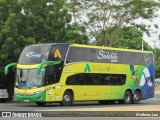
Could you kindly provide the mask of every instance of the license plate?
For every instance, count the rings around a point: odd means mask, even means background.
[[[29,102],[29,100],[24,100],[24,102]]]

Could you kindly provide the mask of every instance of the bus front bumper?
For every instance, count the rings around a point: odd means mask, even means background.
[[[14,101],[27,102],[46,102],[46,91],[42,91],[40,92],[39,92],[31,94],[27,93],[23,94],[16,92],[14,94]]]

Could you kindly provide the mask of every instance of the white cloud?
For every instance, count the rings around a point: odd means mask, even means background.
[[[149,36],[147,36],[144,32],[143,40],[144,38],[144,41],[148,42],[149,45],[153,47],[154,47],[154,42],[154,40],[156,44],[155,45],[157,48],[160,48],[160,37],[159,39],[160,32],[160,9],[159,9],[156,14],[157,14],[157,17],[154,18],[153,21],[145,20],[139,20],[142,22],[146,24],[151,26],[150,28],[151,34],[150,38]],[[157,30],[154,26],[156,23],[159,27]]]

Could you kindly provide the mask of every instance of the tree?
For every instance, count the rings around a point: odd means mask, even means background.
[[[146,50],[152,50],[150,46],[142,39],[143,33],[144,32],[139,29],[134,27],[124,27],[121,31],[117,36],[114,42],[114,47],[131,49],[142,50],[142,40],[143,42],[143,49]]]
[[[0,60],[1,58],[0,65],[0,69],[1,73],[4,69],[4,66],[9,63],[12,62],[18,61],[18,57],[23,47],[26,45],[35,43],[35,40],[32,38],[25,38],[25,36],[21,34],[19,29],[22,22],[20,18],[22,13],[21,12],[21,6],[19,2],[15,0],[2,0],[4,1],[0,1],[0,5],[1,9],[0,10],[0,14],[2,15],[1,19],[2,20],[0,35]],[[6,15],[3,16],[3,14],[4,14]]]
[[[73,24],[70,24],[71,20],[71,16],[66,8],[64,8],[64,4],[65,4],[64,0],[9,0],[0,0],[0,79],[0,84],[6,87],[7,89],[11,100],[13,95],[13,90],[15,77],[15,73],[14,69],[10,69],[9,73],[6,77],[4,74],[4,67],[8,64],[12,62],[17,62],[21,51],[27,45],[38,43],[55,42],[72,42],[83,43],[87,44],[87,40],[88,40],[84,26],[77,25]],[[77,31],[74,30],[77,29]]]
[[[38,43],[47,43],[54,42],[61,43],[59,42],[79,43],[86,44],[88,43],[88,39],[86,35],[86,31],[84,26],[76,24],[71,24],[71,16],[68,12],[68,10],[64,7],[65,5],[65,1],[63,0],[8,0],[1,0],[0,3],[0,16],[1,14],[0,20],[1,24],[0,25],[0,60],[1,58],[0,65],[0,71],[2,72],[5,66],[9,63],[18,61],[18,58],[22,50],[26,45]],[[77,31],[74,30],[77,29]]]
[[[159,56],[156,61],[155,64],[155,68],[156,78],[159,78],[160,76],[160,56]]]
[[[159,48],[155,48],[156,50],[156,54],[155,67],[156,78],[159,78],[160,76],[160,49]],[[154,49],[154,51],[155,51],[155,50]]]
[[[76,32],[74,30],[75,25],[69,24],[71,21],[71,16],[72,15],[68,14],[68,10],[65,7],[65,1],[63,0],[40,0],[38,1],[28,0],[24,2],[23,9],[24,18],[25,24],[24,22],[22,23],[26,25],[26,29],[22,28],[22,33],[26,35],[28,37],[32,36],[36,41],[41,42],[64,42],[71,41],[77,43],[83,43],[84,38],[83,40],[82,38],[80,42],[79,40],[79,36],[81,38],[85,37],[85,31],[84,30],[80,32],[79,34]],[[81,37],[81,32],[84,33]],[[77,26],[80,27],[82,26]]]
[[[158,7],[158,3],[154,1],[146,0],[97,0],[96,2],[92,0],[72,0],[71,4],[71,10],[70,10],[76,18],[81,24],[85,24],[90,33],[90,36],[93,37],[98,45],[113,46],[115,40],[118,34],[119,34],[123,27],[130,26],[137,26],[137,24],[133,22],[139,18],[149,19],[153,17],[154,16],[154,12],[156,11]],[[141,27],[144,25],[138,25],[141,29],[143,28],[143,30],[147,30],[145,27]],[[111,30],[110,32],[110,28],[115,28]]]

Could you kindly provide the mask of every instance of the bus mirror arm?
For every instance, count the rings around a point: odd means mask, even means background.
[[[5,68],[4,73],[5,71],[5,75],[9,74],[8,73],[9,68],[17,65],[17,63],[12,63],[8,64]]]
[[[61,63],[61,61],[47,61],[43,62],[40,64],[39,65],[37,68],[37,74],[40,74],[41,70],[44,66],[56,65]]]

